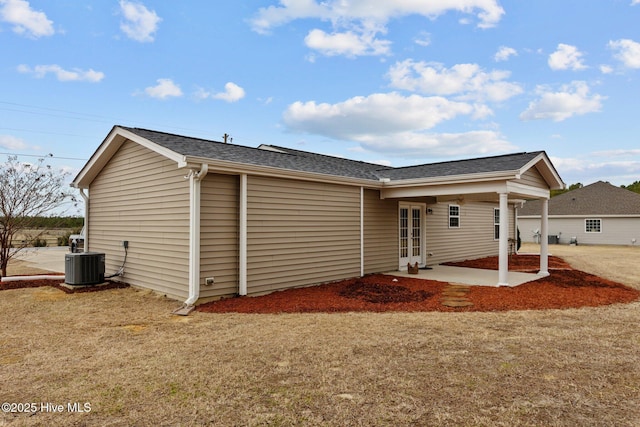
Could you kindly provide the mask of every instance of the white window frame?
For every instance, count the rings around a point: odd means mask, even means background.
[[[448,228],[460,228],[461,226],[461,209],[460,205],[453,204],[449,204],[448,207]],[[457,208],[457,215],[452,215],[451,210],[452,206],[453,207]],[[457,220],[457,225],[453,225],[451,224],[451,220],[453,219],[456,218]]]
[[[500,236],[499,229],[500,221],[499,223],[500,215],[500,209],[498,208],[494,208],[494,216],[493,220],[494,226],[494,239],[495,241],[499,240],[499,234]]]
[[[598,218],[585,218],[584,229],[585,233],[602,233],[602,219]],[[597,231],[592,230],[597,223]],[[592,221],[592,226],[588,228],[588,224]]]

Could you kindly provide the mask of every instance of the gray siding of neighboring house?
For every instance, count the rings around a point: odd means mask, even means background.
[[[116,272],[122,264],[124,256],[122,241],[129,241],[128,255],[125,267],[125,275],[119,279],[131,285],[148,288],[178,299],[186,298],[188,291],[189,228],[189,183],[184,178],[185,172],[177,169],[176,163],[141,146],[127,140],[90,185],[89,194],[90,219],[89,224],[89,250],[106,253],[106,275]]]
[[[576,237],[579,244],[625,245],[629,245],[633,244],[640,245],[640,216],[636,217],[606,217],[595,215],[586,217],[549,218],[548,235],[560,235],[559,244],[569,244],[572,237]],[[534,242],[533,231],[540,230],[541,223],[539,218],[521,217],[518,220],[521,232],[521,237],[523,242]],[[585,219],[601,219],[601,233],[585,232]],[[634,244],[631,239],[636,239]]]
[[[426,254],[432,254],[426,258],[427,265],[434,265],[444,262],[465,260],[497,255],[499,243],[494,238],[494,208],[498,208],[498,204],[489,203],[469,202],[460,205],[460,228],[449,228],[449,205],[454,203],[441,202],[441,203],[427,205],[432,211],[426,218]],[[514,218],[512,206],[509,206],[509,237],[514,238]]]
[[[398,200],[381,200],[379,190],[364,190],[364,268],[365,274],[397,270],[399,257],[398,228]]]
[[[330,184],[266,177],[248,176],[248,200],[248,268],[247,286],[249,294],[258,294],[280,289],[360,276],[360,188]]]
[[[205,177],[201,184],[200,254],[200,297],[204,298],[228,296],[238,293],[239,251],[239,177],[234,175],[210,174]],[[214,278],[214,285],[205,285],[205,278]]]

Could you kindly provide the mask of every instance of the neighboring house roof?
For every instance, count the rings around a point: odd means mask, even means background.
[[[271,145],[264,145],[254,148],[144,129],[115,126],[93,156],[74,180],[73,185],[77,187],[86,187],[125,140],[131,139],[178,162],[183,167],[190,164],[213,162],[239,166],[245,165],[284,171],[317,174],[348,179],[354,179],[374,182],[387,181],[396,182],[404,180],[428,179],[442,177],[500,173],[510,175],[515,178],[533,166],[537,167],[549,183],[550,188],[562,188],[563,183],[543,151],[444,162],[397,168],[314,153]]]
[[[556,196],[549,200],[548,213],[555,216],[616,215],[640,215],[640,194],[610,184],[602,181],[597,182]],[[518,210],[518,216],[540,216],[541,207],[539,199],[526,202],[522,208]]]

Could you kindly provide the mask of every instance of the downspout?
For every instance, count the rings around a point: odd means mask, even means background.
[[[85,206],[84,221],[84,251],[87,252],[89,251],[89,195],[86,194],[83,188],[79,188],[80,195],[81,195],[84,201]]]
[[[200,282],[200,220],[201,182],[208,173],[208,164],[202,164],[200,171],[191,170],[185,178],[189,178],[190,196],[190,220],[189,243],[189,295],[184,304],[186,308],[191,308],[199,298]]]

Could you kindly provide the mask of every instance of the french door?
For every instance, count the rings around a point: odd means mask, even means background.
[[[408,263],[412,264],[424,264],[424,227],[425,205],[419,204],[409,204],[401,203],[399,206],[399,265],[400,269],[406,269]]]

